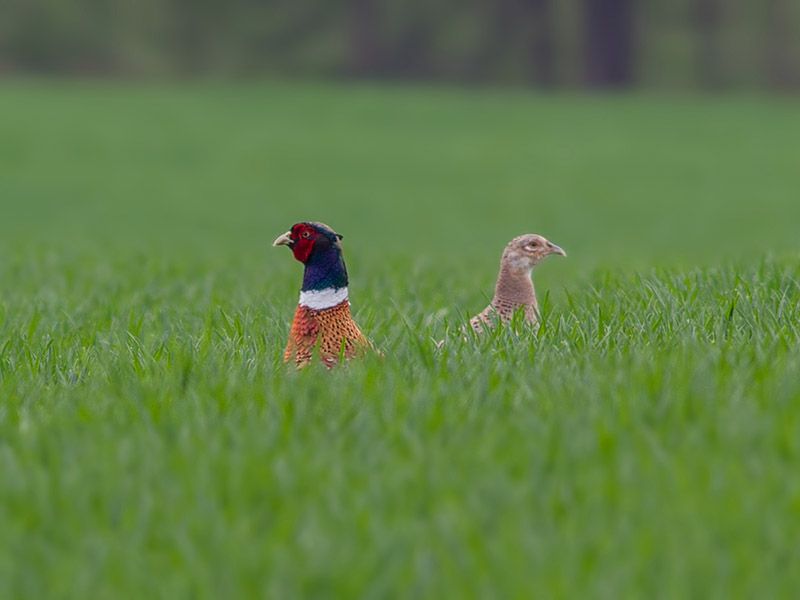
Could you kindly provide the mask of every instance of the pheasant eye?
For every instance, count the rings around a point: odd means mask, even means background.
[[[301,235],[302,235],[303,238],[308,238],[310,235],[309,231],[305,230],[307,231],[303,231]]]

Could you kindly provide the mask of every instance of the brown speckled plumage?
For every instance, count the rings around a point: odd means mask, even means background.
[[[485,327],[494,327],[499,319],[503,323],[509,322],[519,308],[523,308],[526,322],[538,327],[538,315],[539,309],[533,284],[530,276],[532,268],[545,257],[551,254],[567,255],[562,249],[541,236],[533,234],[527,234],[513,239],[506,247],[501,257],[500,270],[493,299],[483,311],[469,321],[475,332],[482,332]]]

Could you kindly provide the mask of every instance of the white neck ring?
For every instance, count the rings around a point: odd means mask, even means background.
[[[348,287],[341,288],[326,288],[321,290],[301,291],[299,301],[299,305],[315,310],[330,308],[340,304],[348,299]]]

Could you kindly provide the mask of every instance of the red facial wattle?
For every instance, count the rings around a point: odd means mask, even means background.
[[[303,264],[307,261],[313,249],[315,238],[315,233],[311,228],[303,224],[298,224],[293,229],[291,235],[293,242],[292,250],[295,258]]]

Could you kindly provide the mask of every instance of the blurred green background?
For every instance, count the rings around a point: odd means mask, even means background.
[[[699,262],[794,249],[798,114],[794,91],[800,82],[800,7],[789,0],[750,1],[514,0],[421,3],[371,0],[279,2],[94,1],[10,0],[0,7],[0,162],[0,193],[8,216],[0,226],[17,238],[120,244],[126,240],[139,248],[192,241],[215,252],[257,252],[277,231],[300,219],[322,219],[367,247],[381,246],[381,255],[414,247],[432,256],[457,246],[459,256],[479,260],[522,231],[537,231],[569,247],[588,267],[613,261],[646,266],[653,258]]]
[[[571,255],[559,272],[613,265],[646,267],[661,261],[700,264],[797,250],[800,109],[792,99],[751,96],[726,97],[533,95],[524,91],[471,91],[443,88],[316,84],[138,84],[20,82],[7,84],[0,94],[0,190],[6,214],[0,225],[6,245],[33,242],[59,248],[91,244],[149,251],[152,247],[188,246],[220,255],[247,255],[258,264],[274,260],[268,243],[297,220],[323,220],[344,234],[346,247],[375,258],[421,255],[433,261],[482,261],[481,269],[493,270],[500,250],[510,237],[528,231],[540,232],[565,247]]]

